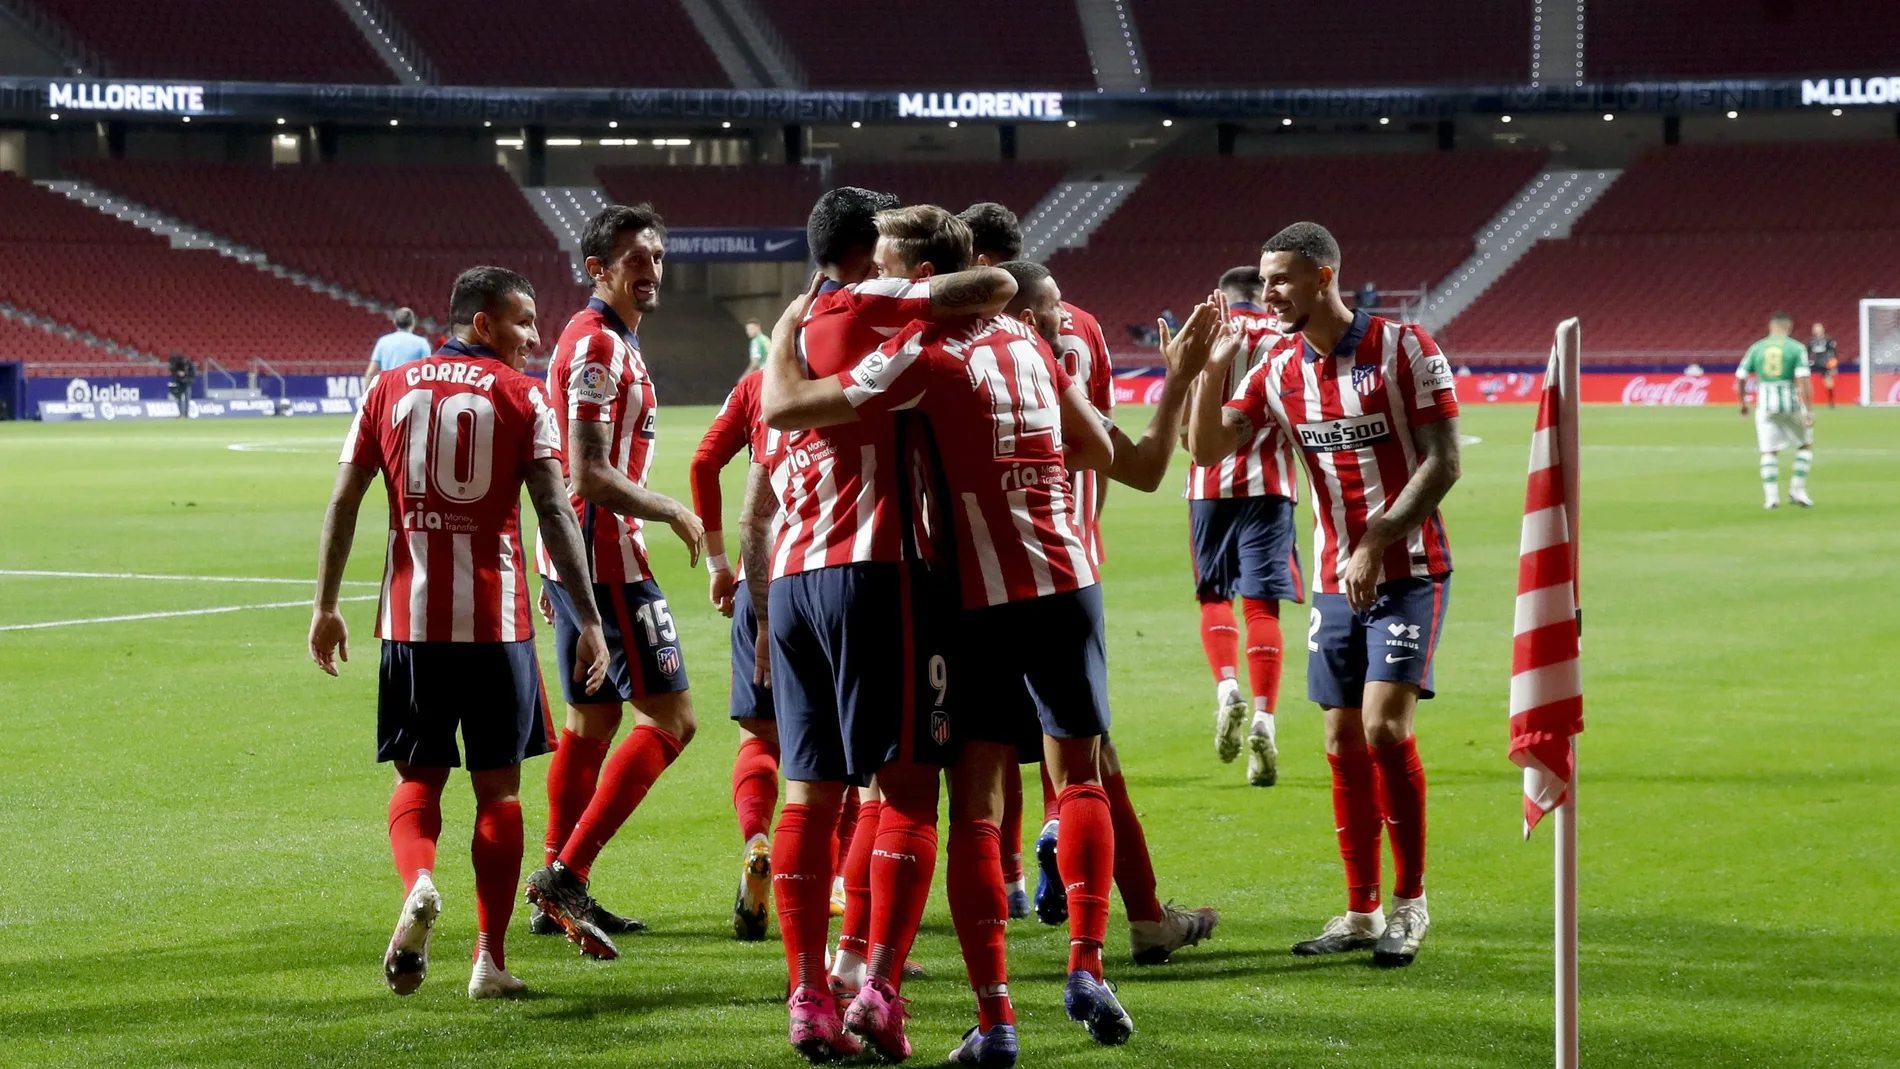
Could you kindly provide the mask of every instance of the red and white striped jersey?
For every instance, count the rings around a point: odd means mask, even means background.
[[[1071,382],[1046,342],[1021,320],[1002,316],[946,324],[919,323],[838,377],[848,400],[867,422],[887,422],[883,414],[913,408],[930,419],[940,444],[943,473],[951,505],[965,607],[978,608],[1085,588],[1097,582],[1097,570],[1073,524],[1069,473],[1064,462],[1059,397]]]
[[[896,435],[893,420],[877,420],[782,435],[771,455],[773,486],[780,503],[771,579],[825,567],[866,562],[900,562],[903,558]],[[929,281],[877,277],[848,287],[828,282],[812,303],[798,334],[799,355],[810,377],[823,378],[853,367],[929,311]]]
[[[1332,354],[1318,355],[1296,334],[1273,347],[1263,368],[1250,375],[1242,395],[1226,405],[1246,416],[1257,434],[1276,424],[1299,444],[1314,497],[1316,593],[1341,593],[1340,575],[1366,531],[1369,517],[1384,511],[1420,466],[1413,429],[1458,415],[1454,375],[1448,361],[1423,329],[1360,312]],[[1450,548],[1441,516],[1436,510],[1417,530],[1385,551],[1379,583],[1403,577],[1440,576],[1452,571]]]
[[[560,456],[558,420],[545,401],[541,383],[507,366],[487,349],[451,339],[438,353],[379,376],[363,399],[343,445],[340,461],[381,472],[389,500],[390,523],[376,634],[385,640],[408,642],[511,642],[532,638],[533,626],[519,515],[520,492],[532,462]]]
[[[1291,442],[1271,423],[1264,433],[1256,434],[1239,453],[1211,467],[1190,464],[1185,495],[1189,500],[1278,496],[1297,501],[1297,486]],[[1253,304],[1241,303],[1230,306],[1229,319],[1241,321],[1247,342],[1242,356],[1230,367],[1224,391],[1228,399],[1238,398],[1244,390],[1248,374],[1264,367],[1266,355],[1283,337],[1279,321],[1269,312]]]
[[[724,530],[720,472],[743,449],[749,450],[752,462],[771,468],[771,456],[782,433],[766,427],[762,417],[760,400],[763,372],[756,369],[743,377],[728,395],[693,456],[689,470],[695,512],[709,534]],[[744,578],[743,559],[736,561],[738,578]]]
[[[1064,324],[1057,341],[1056,355],[1061,366],[1072,381],[1081,384],[1090,402],[1105,418],[1111,416],[1114,405],[1113,370],[1109,350],[1099,323],[1092,314],[1065,301],[1062,305]],[[1101,484],[1102,474],[1092,470],[1071,472],[1072,493],[1069,497],[1070,525],[1080,532],[1092,562],[1099,567],[1105,558],[1105,549],[1100,532],[1099,520],[1102,507]]]
[[[644,488],[653,460],[657,407],[656,396],[636,338],[608,304],[592,297],[586,307],[572,317],[561,335],[547,375],[550,403],[559,418],[563,453],[567,453],[569,425],[577,420],[612,424],[609,459],[616,469]],[[595,584],[633,583],[650,578],[642,519],[617,515],[574,494],[571,499],[579,520]],[[543,544],[538,541],[536,559],[540,575],[560,580]],[[571,477],[569,462],[564,455],[563,471]]]

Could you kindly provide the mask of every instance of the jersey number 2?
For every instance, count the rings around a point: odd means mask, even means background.
[[[431,410],[432,393],[428,390],[412,390],[401,397],[392,409],[392,428],[408,421],[405,474],[406,491],[412,495],[426,494],[432,482],[437,492],[451,501],[470,504],[485,497],[492,483],[495,410],[490,399],[479,394],[451,394]]]

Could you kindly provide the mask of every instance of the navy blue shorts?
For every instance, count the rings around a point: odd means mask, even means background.
[[[944,704],[951,676],[947,657],[939,642],[940,620],[956,618],[954,605],[937,608],[942,596],[922,566],[861,562],[797,573],[773,580],[769,594],[772,693],[779,731],[782,773],[789,780],[867,785],[879,768],[897,759],[945,767],[955,758],[949,714]]]
[[[731,649],[730,718],[734,720],[754,719],[773,720],[775,716],[772,690],[754,683],[756,656],[757,623],[746,580],[740,580],[736,586],[731,632]]]
[[[1362,705],[1364,684],[1369,681],[1407,683],[1419,686],[1422,700],[1434,697],[1432,663],[1448,604],[1451,575],[1433,578],[1403,578],[1378,585],[1376,602],[1364,613],[1353,614],[1345,594],[1315,594],[1309,621],[1307,675],[1309,701],[1328,707],[1356,708]]]
[[[1198,599],[1204,603],[1233,600],[1237,595],[1260,600],[1304,601],[1304,588],[1295,535],[1295,504],[1283,496],[1191,500],[1190,504],[1191,538]]]
[[[460,767],[462,762],[455,738],[459,726],[470,772],[502,769],[521,764],[525,759],[552,752],[557,742],[532,639],[511,642],[405,642],[385,640],[382,644],[377,724],[378,762],[399,761],[427,767]]]
[[[559,582],[543,578],[554,611],[558,667],[564,699],[571,705],[634,701],[653,695],[688,691],[689,687],[675,623],[659,585],[651,579],[625,584],[593,584],[593,590],[610,656],[610,668],[600,690],[586,693],[573,677],[580,622],[572,598]]]
[[[1015,746],[1023,763],[1041,760],[1043,736],[1085,738],[1107,735],[1109,728],[1105,631],[1100,585],[965,612],[958,630],[963,643],[954,662],[958,674],[952,692],[960,729],[966,738]]]

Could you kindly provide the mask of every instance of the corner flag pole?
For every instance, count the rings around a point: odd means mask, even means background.
[[[1555,812],[1554,876],[1555,890],[1555,1069],[1579,1069],[1579,1023],[1578,898],[1577,869],[1578,847],[1575,735],[1570,740],[1572,771],[1568,792]],[[1559,325],[1554,353],[1559,372],[1559,434],[1563,459],[1563,482],[1573,566],[1573,584],[1580,655],[1581,628],[1579,512],[1580,450],[1577,420],[1580,352],[1580,324],[1574,317]]]
[[[1558,325],[1546,372],[1532,437],[1520,547],[1510,691],[1510,759],[1522,769],[1524,837],[1548,814],[1555,817],[1555,1064],[1558,1069],[1578,1069],[1577,853],[1578,837],[1575,791],[1576,735],[1582,730],[1583,697],[1580,649],[1581,612],[1578,590],[1579,511],[1578,378],[1580,330],[1574,317]]]

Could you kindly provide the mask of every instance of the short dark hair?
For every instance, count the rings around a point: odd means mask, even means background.
[[[400,330],[409,330],[414,327],[416,320],[416,315],[413,310],[407,307],[399,307],[393,315],[393,323]]]
[[[1264,296],[1265,280],[1257,266],[1245,265],[1229,269],[1219,278],[1218,287],[1232,300],[1257,301]]]
[[[971,229],[960,219],[936,205],[914,205],[879,212],[876,217],[878,236],[893,242],[903,260],[917,268],[930,263],[939,274],[967,269],[972,260]]]
[[[1021,257],[1023,248],[1023,236],[1018,216],[1006,206],[996,202],[977,202],[957,215],[971,229],[974,252],[993,254],[999,260],[1012,261]]]
[[[1288,252],[1321,266],[1338,269],[1341,262],[1340,248],[1336,240],[1327,229],[1317,223],[1297,222],[1288,226],[1266,241],[1262,248],[1263,253]]]
[[[596,258],[604,262],[610,259],[623,234],[651,229],[663,240],[667,232],[664,221],[651,204],[642,203],[635,205],[609,205],[589,220],[582,233],[581,248],[584,257]]]
[[[1005,310],[1013,312],[1028,306],[1031,293],[1039,283],[1052,278],[1051,272],[1041,264],[1024,260],[1011,260],[995,266],[1010,274],[1017,284],[1016,292]]]
[[[1783,311],[1775,311],[1771,317],[1771,321],[1785,321],[1791,323],[1793,322],[1793,318],[1790,313]]]
[[[463,271],[455,280],[452,291],[450,313],[450,324],[457,327],[471,325],[477,313],[493,310],[507,293],[519,293],[532,300],[535,291],[526,277],[509,269],[495,266],[476,266]]]
[[[809,215],[806,229],[810,254],[819,265],[838,265],[855,253],[871,251],[878,236],[876,217],[878,212],[897,207],[900,202],[895,194],[878,192],[854,186],[841,186],[827,191],[818,198]]]

